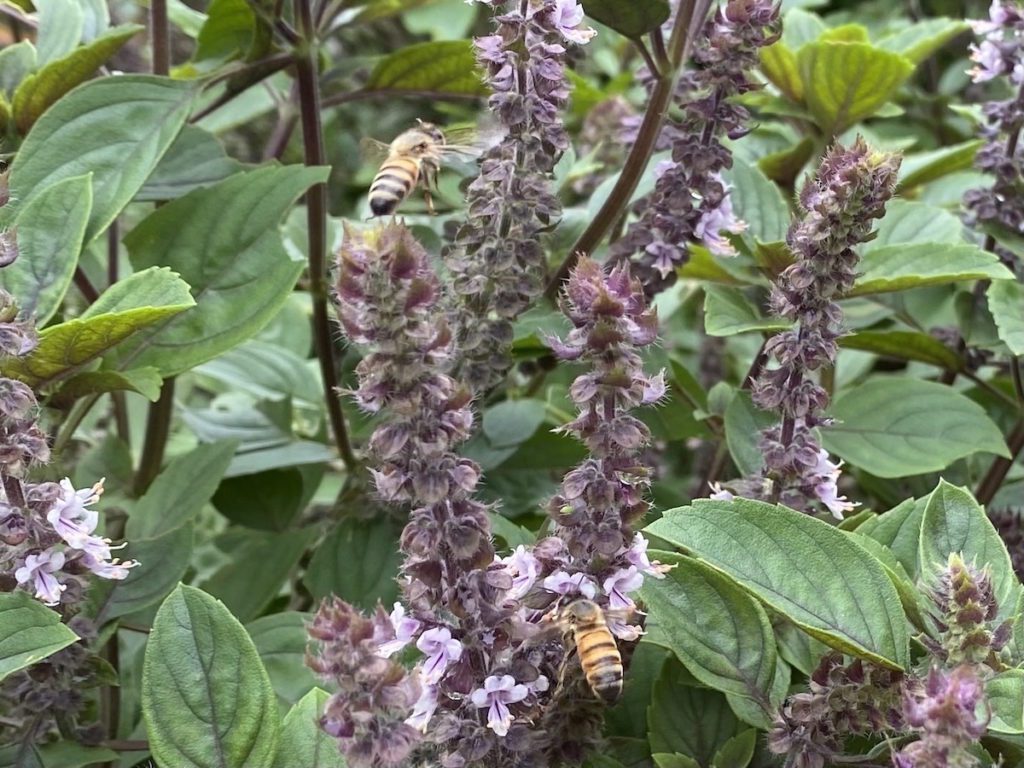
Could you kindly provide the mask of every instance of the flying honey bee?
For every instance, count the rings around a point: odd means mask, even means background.
[[[603,609],[596,603],[587,599],[577,599],[561,610],[555,620],[567,628],[566,635],[571,633],[577,652],[581,668],[594,695],[610,706],[620,697],[623,685],[623,668],[622,659],[614,636],[608,626],[606,617],[614,612]],[[563,680],[558,684],[563,685],[566,668],[562,667]]]
[[[468,142],[476,136],[475,129],[445,132],[433,124],[417,119],[417,126],[400,133],[389,145],[370,139],[363,140],[364,151],[385,158],[371,184],[369,192],[369,204],[374,217],[392,214],[418,184],[422,186],[428,210],[431,214],[435,213],[430,191],[437,189],[437,176],[443,164],[456,156],[477,156],[481,148]],[[456,143],[455,138],[462,138],[465,143]]]

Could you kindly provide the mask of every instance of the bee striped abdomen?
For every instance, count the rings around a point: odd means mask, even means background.
[[[397,157],[388,159],[382,166],[372,182],[369,193],[369,203],[372,213],[377,216],[391,214],[409,194],[418,181],[420,173],[420,166],[418,162],[407,158]]]
[[[592,691],[608,704],[615,703],[622,691],[623,670],[621,658],[615,639],[604,623],[576,624],[576,643],[581,665]]]

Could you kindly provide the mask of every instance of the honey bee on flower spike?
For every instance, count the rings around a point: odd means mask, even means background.
[[[382,161],[379,169],[370,186],[368,198],[370,208],[374,217],[392,215],[418,185],[422,187],[428,213],[435,214],[431,192],[437,190],[437,178],[442,166],[458,157],[473,158],[478,157],[483,148],[478,128],[444,130],[433,124],[417,119],[417,125],[401,133],[389,145],[367,137],[361,142],[364,156]]]

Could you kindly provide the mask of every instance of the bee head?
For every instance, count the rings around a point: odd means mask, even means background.
[[[568,605],[564,610],[565,618],[571,622],[592,621],[599,619],[602,615],[602,610],[597,604],[590,600],[584,599],[578,599]]]

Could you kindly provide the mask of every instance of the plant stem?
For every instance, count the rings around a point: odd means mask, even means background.
[[[7,501],[14,507],[25,507],[25,499],[21,483],[19,479],[11,475],[4,474],[2,477],[2,482]]]
[[[51,452],[53,456],[59,456],[70,442],[77,428],[92,407],[99,400],[99,395],[91,395],[76,402],[63,422],[55,439]]]
[[[975,495],[978,502],[983,505],[990,503],[1000,488],[1014,462],[1024,449],[1024,377],[1021,372],[1020,361],[1014,357],[1011,361],[1011,372],[1018,405],[1021,410],[1021,416],[1007,440],[1011,458],[998,457],[994,460],[988,471],[979,484]]]
[[[204,107],[190,116],[188,122],[193,125],[233,100],[239,95],[263,80],[290,66],[294,59],[292,54],[285,52],[241,66],[236,69],[212,79],[205,87],[209,87],[226,79],[246,75],[251,75],[251,79],[246,79],[243,84],[229,83],[224,92]]]
[[[99,291],[92,283],[79,264],[76,266],[73,279],[76,286],[89,304],[95,303],[99,296]]]
[[[601,208],[570,250],[569,256],[564,260],[545,290],[545,298],[554,302],[562,283],[568,276],[581,254],[591,254],[628,205],[653,152],[666,117],[681,69],[681,64],[687,56],[693,39],[692,27],[702,25],[708,6],[708,0],[688,0],[680,3],[669,44],[668,67],[657,76],[636,140],[632,147],[617,181]]]
[[[482,101],[484,97],[479,95],[468,94],[445,93],[426,90],[412,89],[400,89],[370,90],[361,89],[353,91],[339,93],[326,96],[322,99],[322,107],[326,109],[350,102],[371,99],[383,99],[401,97],[419,98],[437,101],[451,101],[455,102],[470,101]]]
[[[306,196],[308,232],[309,276],[312,305],[315,345],[320,367],[327,410],[338,452],[347,469],[351,471],[359,465],[351,447],[338,393],[338,379],[327,303],[326,264],[327,250],[326,235],[327,201],[325,183],[318,183],[310,188]],[[317,49],[310,0],[296,0],[296,11],[304,44],[296,53],[296,65],[305,162],[306,166],[323,166],[326,162],[320,115],[321,111],[319,86],[317,74]]]
[[[152,74],[168,76],[170,68],[170,49],[169,28],[167,6],[167,0],[151,0],[150,7],[150,31],[152,51]]]
[[[116,217],[111,224],[107,231],[107,281],[108,287],[116,283],[119,278],[119,222]]]
[[[142,453],[134,484],[135,496],[142,496],[159,472],[162,465],[173,413],[175,381],[174,376],[164,380],[158,400],[150,406],[147,416],[146,430]]]
[[[264,149],[262,157],[263,161],[279,160],[283,154],[298,122],[298,113],[295,107],[298,97],[298,84],[293,82],[288,98],[279,106],[277,122]]]

